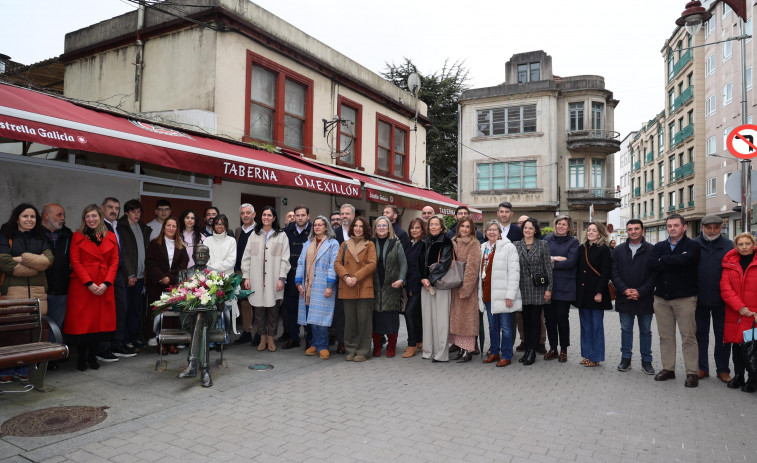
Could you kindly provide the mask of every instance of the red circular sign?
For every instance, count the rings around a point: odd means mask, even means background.
[[[757,125],[749,124],[744,124],[731,131],[727,137],[726,146],[730,153],[739,158],[744,159],[749,159],[757,157]]]

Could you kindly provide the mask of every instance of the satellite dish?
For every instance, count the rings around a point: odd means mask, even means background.
[[[421,87],[421,82],[420,77],[418,73],[412,72],[408,77],[407,81],[407,85],[409,90],[413,95],[417,97],[418,92]]]

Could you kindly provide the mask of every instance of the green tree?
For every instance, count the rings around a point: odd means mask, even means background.
[[[458,106],[458,100],[462,92],[468,88],[468,70],[463,66],[463,62],[457,61],[451,64],[446,60],[442,69],[432,74],[427,74],[419,71],[411,59],[405,58],[402,64],[386,63],[386,70],[381,74],[399,87],[409,91],[407,84],[407,77],[414,72],[419,74],[421,82],[418,98],[428,105],[428,117],[431,122],[426,135],[426,159],[431,171],[431,187],[434,191],[457,198]]]

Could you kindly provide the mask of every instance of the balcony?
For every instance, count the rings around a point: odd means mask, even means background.
[[[674,100],[673,104],[670,108],[669,114],[672,114],[684,106],[687,102],[691,100],[693,96],[693,86],[690,86],[685,90]]]
[[[678,145],[689,138],[693,137],[694,133],[694,124],[692,123],[682,129],[677,133],[675,134],[671,143],[671,149]]]
[[[639,160],[637,161],[635,161],[633,167],[633,171],[636,171],[640,169],[641,165],[641,161]]]
[[[646,192],[653,191],[654,189],[654,182],[655,181],[651,180],[647,182],[646,187]]]
[[[621,142],[619,138],[619,133],[614,131],[600,130],[578,130],[566,132],[567,148],[572,151],[578,151],[588,154],[599,154],[608,155],[619,151]]]
[[[635,187],[634,190],[634,197],[638,197],[641,196],[641,187]]]
[[[680,56],[679,60],[674,64],[672,73],[670,73],[668,78],[668,82],[671,82],[678,73],[692,60],[693,55],[691,49],[688,49],[684,54]]]
[[[693,161],[675,169],[671,173],[671,183],[694,175],[694,163]]]
[[[645,164],[647,164],[653,161],[654,159],[654,152],[652,151],[645,154]]]
[[[680,209],[678,210],[683,209],[685,208],[685,204],[681,203],[682,204],[679,204],[678,208]]]
[[[619,206],[621,201],[618,190],[611,188],[591,188],[585,189],[567,189],[567,196],[569,208],[576,209],[587,209],[593,204],[595,209],[607,211],[612,210]]]
[[[693,200],[688,202],[688,207],[693,208],[694,206],[694,202]]]
[[[675,205],[673,205],[669,207],[668,210],[672,212],[675,211],[676,208]]]

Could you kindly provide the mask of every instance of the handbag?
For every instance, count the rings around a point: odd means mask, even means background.
[[[465,263],[457,261],[453,250],[453,260],[448,270],[443,277],[436,281],[433,286],[437,289],[448,290],[462,287],[465,268]],[[439,262],[441,250],[439,252],[438,262],[429,266],[429,271],[432,273],[435,266],[439,265]]]
[[[747,372],[751,375],[757,374],[757,340],[754,339],[756,323],[753,319],[752,329],[744,331],[744,334],[750,332],[752,340],[750,341],[741,343],[741,348],[743,359]]]
[[[614,286],[612,282],[608,280],[608,289],[610,297],[610,300],[613,301],[616,299],[616,292]],[[587,264],[598,276],[602,276],[601,275],[590,263],[588,259],[588,249],[589,248],[585,247],[585,256]]]
[[[528,268],[528,272],[533,282],[534,286],[539,287],[549,286],[549,280],[547,272],[538,272],[534,273],[531,269],[530,263],[525,255],[523,260],[524,260]]]

